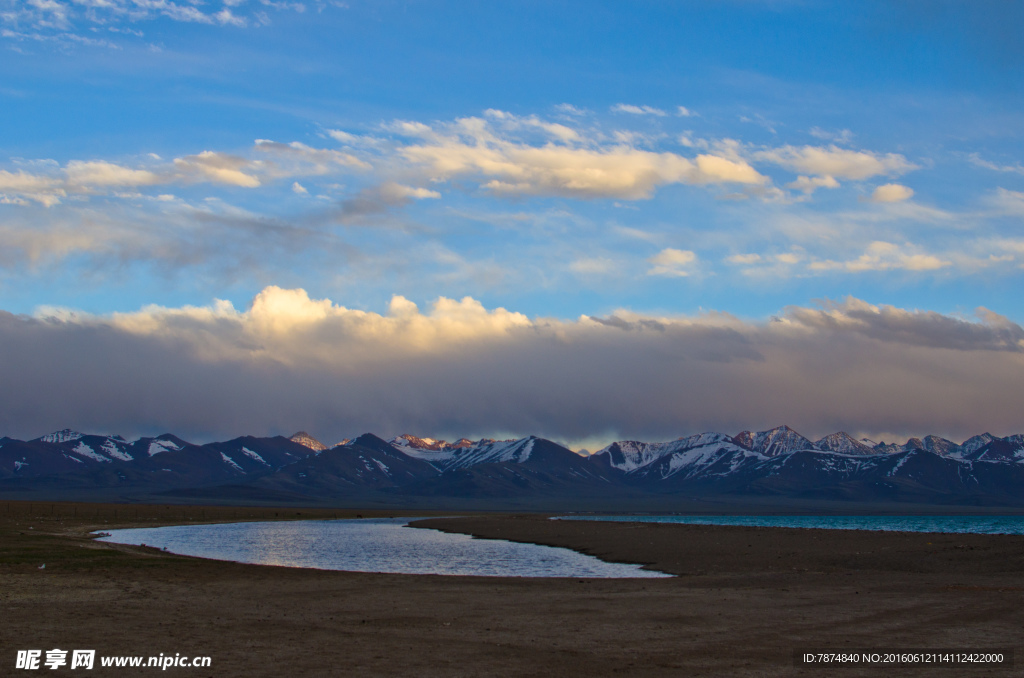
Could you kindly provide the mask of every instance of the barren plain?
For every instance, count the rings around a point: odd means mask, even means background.
[[[533,514],[426,518],[420,525],[481,536],[564,546],[612,560],[641,563],[678,576],[653,580],[537,579],[390,575],[253,566],[181,557],[146,548],[97,543],[88,533],[118,527],[238,520],[338,518],[398,514],[342,510],[66,504],[13,502],[0,508],[0,665],[12,676],[17,649],[95,649],[98,655],[210,655],[211,668],[169,668],[167,674],[197,676],[742,676],[1019,675],[1019,669],[977,665],[795,667],[793,651],[815,649],[1013,649],[1020,661],[1024,623],[1024,536],[949,535],[559,521]],[[43,670],[52,675],[152,675],[156,668],[71,670]]]

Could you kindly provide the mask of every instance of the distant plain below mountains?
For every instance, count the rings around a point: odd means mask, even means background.
[[[587,457],[535,435],[517,440],[460,440],[454,443],[403,435],[388,441],[368,433],[329,448],[303,432],[290,437],[244,437],[197,446],[171,434],[129,441],[117,436],[86,435],[66,429],[28,441],[0,438],[0,497],[9,499],[242,504],[459,509],[620,511],[624,510],[687,511],[698,507],[761,506],[872,505],[877,506],[1024,507],[1024,434],[1001,437],[981,433],[959,444],[939,437],[912,438],[903,445],[877,443],[838,432],[813,442],[787,426],[731,435],[705,433],[659,443],[619,441]]]

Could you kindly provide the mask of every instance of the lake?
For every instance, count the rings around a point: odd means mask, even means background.
[[[642,516],[561,516],[556,519],[565,520],[586,520],[669,523],[708,525],[803,528],[946,533],[1007,534],[1024,534],[1024,516],[977,515],[973,516],[886,516],[882,515],[864,516],[701,516],[666,515],[646,515]]]
[[[567,549],[497,540],[475,539],[467,535],[444,533],[436,530],[406,527],[411,518],[383,518],[379,519],[256,522],[175,526],[113,530],[98,540],[114,543],[153,546],[176,554],[253,564],[382,573],[531,577],[610,578],[650,578],[671,576],[664,573],[640,569],[638,565],[611,563]]]

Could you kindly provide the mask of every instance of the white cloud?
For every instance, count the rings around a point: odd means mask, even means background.
[[[987,169],[1000,172],[1006,172],[1024,174],[1024,165],[1018,163],[1010,165],[1001,165],[981,158],[980,154],[973,153],[968,156],[969,161],[976,166]]]
[[[406,147],[403,152],[411,161],[429,166],[432,174],[439,179],[478,172],[484,175],[502,177],[485,183],[484,187],[498,194],[553,194],[580,197],[614,197],[635,199],[649,197],[658,183],[667,183],[689,169],[686,161],[672,163],[670,159],[634,151],[602,153],[584,150],[559,148],[540,149],[521,146],[506,146],[500,149],[456,145],[442,146]]]
[[[205,181],[248,188],[254,188],[262,185],[259,178],[244,171],[250,168],[250,161],[238,156],[211,151],[204,151],[198,154],[174,159],[174,166],[184,179],[198,181]]]
[[[20,170],[16,174],[0,169],[0,193],[8,193],[22,196],[48,206],[56,204],[65,193],[60,180],[54,177],[31,174]],[[25,204],[24,200],[14,204]]]
[[[238,27],[245,27],[248,23],[246,19],[233,14],[231,10],[227,6],[212,16],[222,25],[230,25]]]
[[[389,182],[381,186],[381,194],[386,197],[398,200],[407,198],[418,199],[438,199],[442,196],[439,192],[420,187],[412,187],[400,184]]]
[[[836,132],[827,131],[819,127],[813,127],[809,132],[813,137],[826,141],[831,141],[842,144],[849,144],[852,140],[854,136],[852,132],[848,129],[843,129]]]
[[[728,263],[739,265],[749,265],[758,263],[762,261],[762,255],[755,253],[749,253],[745,254],[736,254],[725,258]]]
[[[687,131],[679,136],[677,139],[680,145],[690,148],[698,147],[699,143],[692,138],[691,132]]]
[[[429,314],[422,314],[415,303],[397,295],[392,298],[387,315],[351,309],[334,304],[328,299],[311,299],[305,289],[287,289],[271,286],[258,293],[247,311],[236,311],[230,303],[220,302],[211,307],[172,309],[152,306],[135,313],[115,314],[110,321],[118,328],[139,335],[173,336],[190,331],[194,322],[227,324],[229,344],[210,345],[211,355],[225,357],[233,355],[233,342],[241,342],[242,346],[262,345],[276,360],[291,364],[314,362],[355,365],[371,358],[375,345],[383,349],[380,359],[387,360],[384,354],[442,352],[461,344],[500,337],[517,328],[531,327],[532,323],[525,315],[500,308],[489,311],[478,301],[469,297],[458,300],[441,297],[434,302]],[[354,353],[344,356],[336,352],[335,340],[342,337]]]
[[[324,131],[329,137],[341,143],[352,145],[358,143],[366,137],[364,137],[346,132],[342,130],[329,129]]]
[[[461,189],[474,187],[497,196],[557,196],[581,199],[645,200],[660,188],[672,184],[707,185],[737,185],[744,188],[719,197],[785,203],[793,199],[751,164],[751,160],[780,163],[809,170],[787,186],[810,195],[815,189],[837,187],[836,176],[861,177],[880,171],[902,171],[912,167],[903,157],[831,148],[788,147],[751,153],[738,139],[696,140],[684,135],[679,141],[701,151],[691,156],[657,149],[665,137],[620,130],[586,129],[529,115],[524,116],[489,108],[483,117],[470,117],[430,125],[416,121],[396,121],[382,127],[389,135],[358,135],[338,130],[325,130],[323,134],[345,145],[346,149],[315,148],[303,143],[257,139],[250,152],[227,152],[210,149],[164,162],[155,156],[134,165],[101,160],[68,162],[61,177],[52,171],[38,174],[5,172],[0,178],[0,192],[9,203],[34,201],[53,206],[70,194],[98,194],[122,188],[175,184],[208,183],[255,189],[285,178],[291,186],[303,176],[324,176],[351,173],[370,174],[377,186],[418,184],[405,198],[439,198],[440,192],[421,184],[455,181]],[[4,189],[4,183],[19,189]]]
[[[76,188],[86,190],[96,188],[142,186],[151,185],[161,183],[162,179],[159,175],[148,170],[134,169],[104,161],[70,161],[65,168],[68,183],[72,190]]]
[[[245,3],[234,0],[227,0],[218,8],[196,0],[31,0],[24,2],[9,0],[0,15],[5,24],[26,29],[19,31],[7,29],[0,31],[0,37],[17,40],[53,41],[65,44],[117,47],[114,43],[89,37],[99,30],[116,35],[144,38],[144,33],[131,25],[163,17],[178,22],[220,26],[246,27],[251,24],[266,25],[270,20],[265,10],[304,12],[306,8],[302,2],[275,2],[271,0],[260,0],[258,8],[247,8]]]
[[[861,180],[880,175],[898,175],[917,168],[913,163],[908,162],[904,156],[897,154],[878,154],[866,151],[857,151],[845,149],[833,145],[828,147],[806,146],[801,147],[787,146],[754,153],[752,157],[757,160],[777,164],[797,172],[814,175],[844,178],[854,180]]]
[[[281,143],[261,139],[256,141],[253,150],[263,157],[259,159],[209,150],[163,162],[157,154],[146,154],[146,161],[134,167],[105,160],[69,160],[63,168],[54,162],[18,161],[21,165],[42,168],[42,172],[32,173],[19,169],[16,173],[0,169],[0,195],[7,195],[11,204],[27,204],[28,199],[51,207],[70,195],[106,194],[116,197],[143,197],[136,193],[127,193],[120,189],[174,184],[211,183],[248,188],[256,188],[277,179],[351,171],[363,172],[372,169],[368,163],[351,154],[331,149],[316,149],[299,142]]]
[[[739,121],[757,125],[765,129],[772,134],[777,134],[777,129],[778,123],[769,120],[760,114],[756,114],[752,117],[744,115],[739,116]]]
[[[583,257],[575,260],[569,265],[569,269],[573,272],[582,275],[602,275],[611,272],[615,267],[614,263],[611,259],[602,257]]]
[[[810,264],[810,269],[816,271],[825,271],[836,270],[854,273],[871,271],[904,270],[916,272],[936,270],[951,266],[953,262],[930,254],[918,252],[914,247],[908,244],[902,245],[881,241],[876,241],[869,244],[864,253],[855,259],[844,261],[817,261]]]
[[[362,170],[372,169],[370,164],[354,155],[331,149],[318,149],[299,142],[282,143],[264,139],[256,139],[254,149],[272,158],[273,164],[251,164],[250,171],[261,172],[269,178],[303,175],[323,175],[338,171],[339,168],[352,168]]]
[[[302,195],[308,195],[309,193],[307,189],[298,182],[297,181],[292,184],[292,191],[297,194]]]
[[[533,128],[541,130],[553,138],[563,142],[572,142],[581,139],[577,131],[562,124],[545,121],[534,115],[525,117],[519,116],[495,109],[488,109],[484,111],[484,115],[502,123],[504,128],[509,130],[527,128]]]
[[[994,207],[998,213],[1014,215],[1020,216],[1024,216],[1024,192],[1005,189],[1000,187],[988,198],[988,202]]]
[[[677,108],[676,114],[681,117],[689,117],[697,115],[692,110],[680,105]]]
[[[745,161],[739,160],[732,160],[719,156],[707,154],[697,155],[696,161],[699,173],[693,181],[697,183],[735,183],[755,185],[767,184],[770,180],[759,173]]]
[[[649,198],[659,186],[675,183],[702,184],[729,183],[760,185],[769,181],[744,161],[705,153],[692,160],[673,153],[641,150],[626,144],[602,146],[590,140],[575,140],[566,135],[541,145],[532,145],[517,138],[513,132],[524,124],[521,118],[512,121],[513,129],[498,128],[481,118],[465,118],[437,129],[417,123],[399,122],[391,128],[422,141],[397,148],[397,154],[423,171],[430,180],[442,181],[460,177],[478,177],[484,189],[498,195],[556,195],[579,198],[597,198],[640,199]]]
[[[808,177],[801,174],[796,180],[786,185],[787,188],[799,190],[809,195],[819,188],[829,188],[831,189],[838,188],[840,184],[831,176]]]
[[[908,187],[899,184],[891,183],[876,187],[871,196],[871,202],[888,203],[902,202],[908,200],[914,195],[914,191]]]
[[[690,266],[698,259],[694,251],[666,248],[647,260],[653,266],[648,270],[648,275],[657,275],[673,277],[684,277],[690,275]]]
[[[793,265],[799,263],[803,257],[799,254],[792,252],[784,253],[777,254],[774,258],[777,262],[788,265]]]
[[[554,109],[559,112],[567,115],[578,116],[586,114],[586,110],[567,103],[563,103],[555,106]]]
[[[640,106],[620,103],[611,107],[610,111],[617,113],[626,113],[636,115],[653,115],[659,117],[664,117],[668,114],[663,110],[649,106]]]
[[[284,289],[273,286],[264,289],[254,299],[248,312],[240,317],[241,321],[249,326],[251,332],[261,335],[277,335],[300,331],[314,324],[322,322],[329,317],[344,316],[348,309],[336,307],[327,299],[311,300],[304,289]],[[146,320],[153,320],[150,315]]]

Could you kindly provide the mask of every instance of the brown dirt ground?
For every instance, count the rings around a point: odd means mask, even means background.
[[[140,525],[254,519],[355,517],[356,511],[22,503],[0,506],[0,675],[34,675],[14,670],[17,649],[95,649],[99,655],[208,654],[212,668],[170,668],[169,676],[855,676],[922,675],[965,676],[1020,675],[1024,628],[1024,537],[882,533],[555,521],[533,515],[429,519],[424,525],[477,535],[564,546],[613,560],[643,563],[680,576],[655,580],[519,579],[368,574],[252,566],[181,557],[144,548],[100,544],[87,537],[89,530]],[[793,667],[793,651],[798,649],[935,648],[1014,648],[1018,667]],[[97,669],[92,672],[42,669],[38,674],[111,676],[150,675],[158,669]]]

